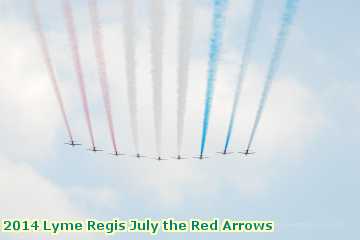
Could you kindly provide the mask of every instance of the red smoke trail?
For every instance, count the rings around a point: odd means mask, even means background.
[[[106,70],[106,66],[104,54],[102,47],[102,35],[98,17],[97,0],[88,0],[89,7],[91,20],[92,32],[95,49],[96,58],[98,66],[98,69],[101,87],[105,106],[107,117],[111,138],[114,151],[116,153],[118,152],[115,137],[113,123],[111,107],[108,84],[108,79]]]
[[[81,94],[83,108],[89,133],[91,140],[92,147],[95,147],[95,143],[91,120],[89,111],[88,102],[87,96],[85,88],[85,83],[83,75],[82,66],[80,61],[80,57],[77,36],[74,21],[71,6],[69,0],[63,0],[63,7],[65,18],[71,46],[72,50],[74,65],[76,72]]]
[[[51,80],[56,97],[60,108],[61,112],[68,134],[70,141],[73,141],[73,137],[69,123],[68,118],[66,114],[64,105],[60,91],[57,82],[54,70],[52,64],[50,56],[49,51],[44,34],[41,27],[40,19],[37,7],[37,3],[36,0],[32,0],[32,9],[34,20],[36,30],[39,43],[45,62],[49,76]]]

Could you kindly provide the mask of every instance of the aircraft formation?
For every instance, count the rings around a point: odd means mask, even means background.
[[[114,157],[115,156],[125,156],[139,158],[148,158],[153,159],[159,161],[167,161],[171,159],[180,160],[184,159],[188,159],[189,158],[179,155],[175,157],[171,157],[170,159],[161,157],[162,156],[150,157],[146,156],[139,153],[137,153],[134,155],[116,152],[108,153]],[[73,147],[81,146],[83,144],[78,143],[73,140],[70,141],[63,144]],[[96,148],[98,147],[93,146],[93,147],[87,149],[87,150],[95,153],[98,152],[102,152],[105,150],[101,149]],[[248,150],[246,150],[242,152],[237,152],[245,156],[255,154],[255,152],[252,152]],[[198,155],[200,156],[195,156],[191,158],[203,160],[210,157],[203,155]],[[228,152],[222,151],[224,152],[217,152],[218,154],[227,155],[235,153],[233,152]]]
[[[153,91],[153,103],[156,155],[153,159],[160,161],[166,161],[172,159],[179,160],[186,159],[182,153],[182,146],[186,108],[188,77],[192,43],[192,36],[194,32],[193,25],[195,15],[194,0],[181,0],[179,8],[179,32],[177,78],[177,155],[169,159],[162,157],[162,111],[163,97],[161,92],[163,83],[162,78],[163,61],[162,57],[163,45],[165,0],[152,0],[150,6],[150,35],[151,47],[150,52],[151,60]],[[103,43],[103,37],[97,0],[87,0],[88,5],[93,44],[97,63],[97,68],[109,133],[113,149],[111,155],[116,157],[121,156],[128,156],[138,158],[151,158],[141,154],[139,148],[136,83],[137,83],[134,39],[135,33],[135,0],[123,0],[122,13],[126,22],[123,27],[125,49],[126,69],[132,136],[136,154],[130,155],[119,152],[115,136],[110,95]],[[201,135],[201,141],[199,155],[191,158],[200,159],[206,159],[205,150],[217,73],[218,64],[222,47],[222,40],[228,0],[212,0],[212,28],[209,45],[206,93],[204,105],[204,110]],[[246,149],[237,153],[247,156],[255,154],[251,149],[255,136],[263,115],[273,80],[279,67],[281,58],[298,5],[299,0],[284,0],[284,7],[280,21],[280,25],[268,68],[264,86]],[[263,10],[264,0],[253,0],[245,43],[244,50],[241,57],[241,63],[234,91],[232,109],[225,139],[224,149],[218,153],[224,155],[235,154],[228,151],[236,118],[243,83],[246,78],[247,71],[256,37],[257,30]],[[74,68],[77,76],[84,115],[91,145],[87,150],[95,153],[105,151],[96,146],[85,87],[85,83],[83,69],[79,54],[79,43],[70,0],[62,0],[64,17],[73,59]],[[74,140],[51,59],[45,34],[42,28],[41,18],[37,0],[31,0],[35,30],[47,70],[54,89],[56,98],[65,124],[70,141],[64,144],[74,147],[82,145]]]

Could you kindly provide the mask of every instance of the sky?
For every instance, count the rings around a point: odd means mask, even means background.
[[[90,217],[101,219],[147,217],[155,219],[170,217],[186,220],[193,217],[208,219],[214,217],[247,220],[271,220],[275,222],[275,232],[270,234],[261,233],[198,236],[197,234],[173,235],[159,234],[158,239],[189,239],[225,237],[229,239],[316,239],[320,238],[335,239],[356,236],[360,182],[358,149],[360,133],[360,90],[358,60],[360,56],[359,34],[354,25],[360,20],[357,10],[360,6],[359,1],[301,1],[270,96],[269,101],[253,145],[256,154],[247,158],[237,154],[225,156],[215,154],[223,147],[236,79],[241,59],[252,0],[230,0],[226,15],[223,44],[205,154],[211,157],[202,161],[190,158],[179,161],[162,161],[124,157],[115,158],[107,154],[112,150],[96,67],[88,10],[86,1],[71,1],[79,36],[81,60],[83,65],[96,141],[106,152],[94,154],[85,150],[90,144],[81,107],[81,102],[62,13],[60,0],[49,1],[39,0],[39,8],[50,50],[75,137],[83,146],[76,148],[66,147],[67,136],[33,29],[29,0],[0,0],[0,52],[1,88],[0,101],[0,217],[38,217],[56,219],[82,219]],[[117,138],[120,152],[135,154],[131,137],[125,69],[125,58],[122,32],[121,1],[105,0],[99,2],[99,13],[103,29],[104,43]],[[264,13],[259,25],[258,35],[243,91],[230,150],[237,152],[245,148],[254,118],[280,21],[284,0],[265,1]],[[199,152],[207,72],[208,43],[211,31],[211,0],[197,0],[193,47],[190,69],[184,140],[184,155],[191,157]],[[153,120],[150,63],[149,0],[136,0],[136,53],[138,84],[140,150],[146,156],[155,156],[155,134]],[[176,155],[176,98],[177,28],[178,0],[166,1],[165,15],[163,91],[164,101],[163,131],[164,155],[170,157]],[[84,235],[78,237],[85,239],[103,239],[102,235]],[[131,235],[116,235],[108,239],[122,239]],[[1,239],[19,239],[13,235],[3,235]],[[148,239],[152,237],[139,233],[135,238]],[[38,239],[33,235],[26,235],[20,239]],[[55,239],[68,239],[64,234]]]

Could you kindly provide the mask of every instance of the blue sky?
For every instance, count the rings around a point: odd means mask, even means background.
[[[0,212],[2,216],[23,216],[58,218],[86,218],[90,216],[102,219],[142,217],[187,219],[195,216],[203,218],[222,217],[255,220],[275,220],[277,230],[272,234],[206,235],[207,239],[229,238],[234,239],[305,239],[334,239],[356,236],[356,221],[359,211],[359,163],[358,159],[360,104],[357,60],[360,56],[359,35],[355,25],[358,21],[359,1],[300,1],[299,8],[268,103],[254,146],[257,154],[247,159],[234,155],[225,158],[214,154],[222,148],[231,106],[231,98],[243,46],[251,0],[230,0],[225,29],[223,49],[215,93],[213,113],[210,124],[207,151],[211,158],[201,162],[191,159],[158,163],[149,159],[113,158],[105,154],[93,155],[82,148],[70,149],[64,145],[66,135],[34,35],[31,29],[31,17],[26,0],[1,0],[0,28],[4,36],[0,40],[2,74],[0,104],[0,128],[2,132],[0,155]],[[248,137],[279,23],[284,0],[266,1],[253,57],[241,101],[233,139],[230,148],[234,151],[243,150]],[[121,3],[110,0],[104,0],[99,4],[104,33],[105,50],[108,65],[118,142],[122,151],[132,153],[133,149],[129,127],[123,53]],[[59,1],[50,1],[41,1],[41,12],[59,80],[75,135],[85,146],[89,142],[85,129],[80,100]],[[191,156],[197,153],[200,143],[201,123],[205,91],[208,43],[211,19],[210,0],[197,0],[193,55],[190,70],[189,94],[184,147],[185,155]],[[148,156],[155,155],[154,134],[152,118],[149,44],[148,1],[138,0],[137,47],[139,104],[141,147]],[[81,46],[81,53],[97,141],[107,151],[111,150],[96,71],[86,4],[82,1],[73,1],[73,5]],[[164,140],[167,144],[166,155],[175,155],[175,73],[176,67],[177,1],[166,1],[166,16],[164,58],[164,106]],[[183,239],[182,235],[161,235],[160,239],[176,238]],[[196,239],[201,236],[188,234],[187,238]],[[145,235],[135,235],[143,240],[151,237]],[[4,239],[16,239],[7,234]],[[98,239],[102,236],[83,236]],[[112,239],[123,239],[122,234]],[[33,235],[22,239],[34,239]]]

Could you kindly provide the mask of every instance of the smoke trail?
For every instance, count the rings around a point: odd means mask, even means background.
[[[98,68],[100,82],[104,103],[105,108],[107,116],[108,125],[114,152],[116,153],[118,152],[116,143],[115,134],[113,123],[112,111],[111,106],[109,89],[108,82],[108,78],[106,69],[106,65],[105,58],[102,46],[102,35],[101,28],[99,22],[98,10],[97,5],[97,0],[88,0],[91,22],[93,39],[95,48],[95,52]]]
[[[92,147],[95,147],[95,143],[91,120],[89,110],[87,96],[85,88],[85,84],[83,74],[78,45],[78,41],[74,21],[71,6],[69,0],[63,0],[63,9],[67,27],[70,43],[72,50],[74,65],[79,85],[82,102],[84,114],[85,114],[86,122],[90,137],[91,141]]]
[[[136,85],[136,75],[135,68],[136,70],[135,51],[135,38],[134,7],[134,0],[123,0],[123,17],[124,21],[123,26],[125,47],[126,69],[127,78],[128,96],[129,107],[133,139],[136,153],[139,153],[138,126],[137,102]]]
[[[221,41],[223,29],[224,21],[224,14],[228,1],[226,0],[213,0],[214,7],[213,16],[212,29],[212,33],[210,41],[210,46],[208,68],[208,76],[207,83],[206,98],[204,114],[203,123],[201,144],[200,155],[203,156],[206,140],[207,134],[210,115],[212,104],[212,100],[214,91],[214,87],[216,78],[217,67],[220,49],[221,47]]]
[[[279,66],[280,60],[289,32],[291,26],[297,9],[297,5],[300,0],[286,0],[285,9],[282,18],[281,26],[279,31],[277,37],[274,49],[272,55],[271,60],[266,78],[265,85],[262,94],[257,112],[256,117],[251,133],[247,148],[249,150],[253,142],[255,134],[257,130],[262,114],[264,110],[269,93],[270,89],[271,89],[272,81],[274,77]]]
[[[177,113],[177,152],[180,157],[181,151],[183,138],[184,122],[186,107],[187,88],[188,82],[188,72],[190,60],[191,45],[193,30],[193,26],[194,8],[192,0],[182,0],[181,3],[179,18],[179,24],[178,57],[178,87],[177,106],[178,104]]]
[[[233,129],[234,122],[236,115],[240,96],[242,89],[243,82],[245,78],[247,72],[249,61],[251,57],[252,48],[255,41],[256,34],[259,21],[260,21],[262,8],[263,6],[264,0],[254,0],[254,1],[250,18],[250,22],[248,28],[247,33],[244,50],[242,56],[242,60],[234,94],[234,99],[232,107],[231,115],[228,127],[225,143],[224,149],[224,153],[226,153],[229,144]]]
[[[60,109],[66,128],[69,138],[72,143],[73,139],[73,136],[65,109],[62,97],[57,81],[52,63],[48,47],[45,36],[42,30],[40,18],[37,6],[37,2],[36,0],[32,0],[32,11],[34,20],[35,28],[36,30],[39,43],[44,59],[47,69],[49,77],[50,77],[55,94],[57,100],[59,105]]]
[[[163,40],[164,4],[163,0],[153,0],[150,5],[151,11],[151,49],[152,71],[153,93],[154,117],[156,144],[156,150],[159,157],[161,155],[162,135],[162,54]]]

